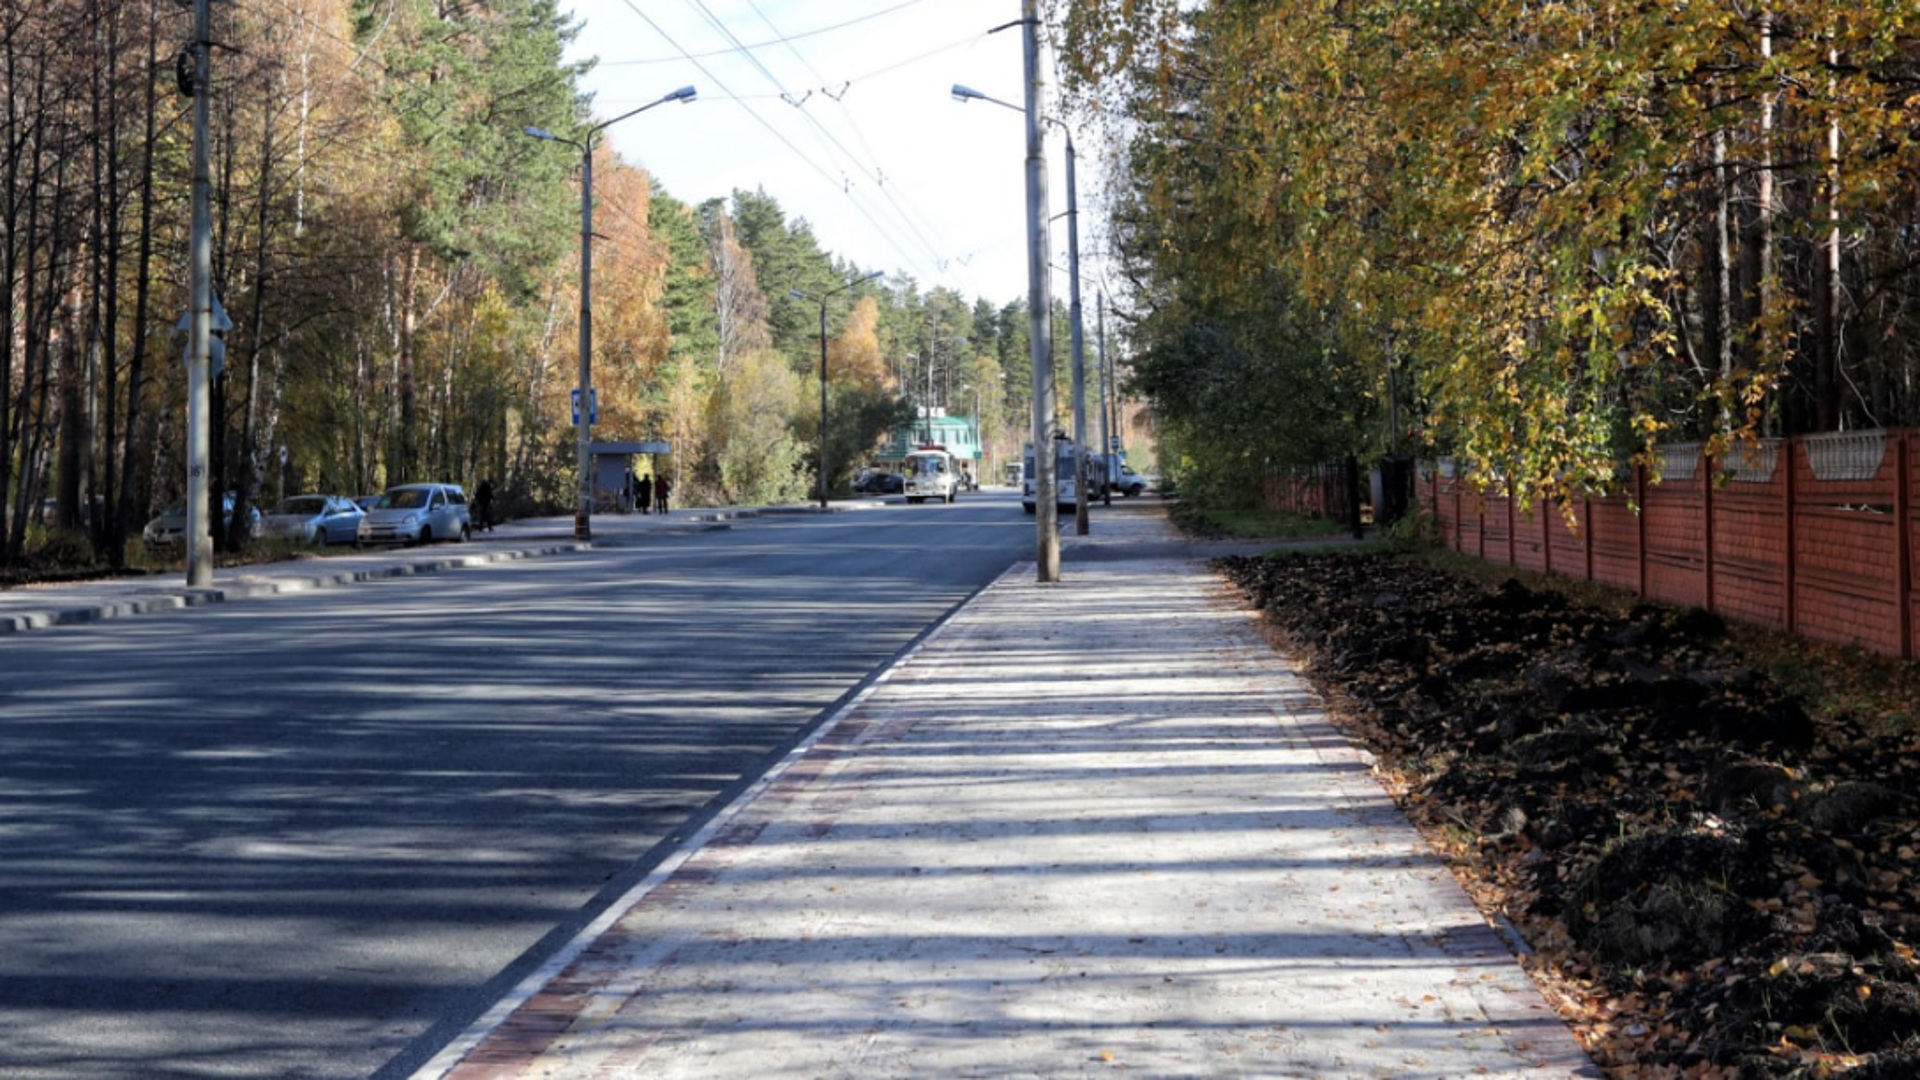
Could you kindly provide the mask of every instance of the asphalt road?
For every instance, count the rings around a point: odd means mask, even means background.
[[[82,1077],[404,1077],[621,893],[879,667],[1033,546],[1033,520],[1005,495],[830,515],[761,518],[730,531],[646,539],[584,553],[0,638],[0,1075],[15,1080]]]

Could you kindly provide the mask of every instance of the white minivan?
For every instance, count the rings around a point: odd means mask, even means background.
[[[943,449],[922,447],[909,453],[904,460],[902,472],[904,480],[903,490],[908,503],[919,503],[932,498],[950,504],[955,501],[958,484],[958,470],[950,453]]]

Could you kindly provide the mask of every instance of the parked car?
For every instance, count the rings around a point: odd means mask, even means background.
[[[405,544],[428,543],[443,539],[462,541],[469,539],[471,531],[470,511],[464,490],[457,485],[442,483],[412,483],[388,488],[359,522],[356,540],[357,544]]]
[[[324,545],[340,543],[349,544],[357,540],[359,523],[366,513],[352,500],[339,495],[309,494],[289,497],[272,508],[262,517],[256,527],[256,536],[284,539],[306,544]]]
[[[144,526],[142,534],[144,544],[151,550],[163,550],[182,546],[187,523],[187,504],[184,498],[170,505]],[[227,491],[223,499],[222,529],[229,528],[238,493]],[[250,507],[248,517],[250,528],[257,531],[260,515],[258,507]]]

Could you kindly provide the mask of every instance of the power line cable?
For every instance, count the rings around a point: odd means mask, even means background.
[[[874,184],[893,208],[900,221],[927,249],[937,266],[944,268],[946,260],[940,248],[929,240],[913,219],[892,196],[876,168],[869,168],[818,118],[805,108],[805,102],[812,95],[795,95],[757,58],[748,53],[748,60],[781,93],[783,100],[797,109],[813,127],[847,162]],[[703,0],[688,0],[725,39],[738,43],[740,39],[711,10]],[[811,67],[793,46],[789,45],[804,66]],[[765,21],[765,15],[755,6],[754,11]]]
[[[699,53],[683,53],[679,56],[603,61],[602,66],[626,66],[676,63],[684,60],[707,59],[772,47],[811,37],[822,35],[885,16],[927,0],[906,0],[894,6],[824,27],[778,37],[773,40],[748,45],[738,43],[732,48]]]
[[[935,48],[856,75],[842,81],[843,93],[845,88],[919,63],[944,53],[976,43],[983,38],[985,34],[971,34],[965,37]],[[729,92],[711,94],[703,92],[702,97],[721,100],[752,101],[780,99],[780,94],[736,94]],[[617,98],[612,100],[618,102],[639,103],[639,99]],[[708,56],[725,54],[730,55],[731,49],[719,54],[702,54]],[[597,66],[609,66],[603,60]]]
[[[690,54],[632,0],[623,0],[624,4],[646,23],[725,94],[734,95],[732,89],[703,63]],[[821,165],[806,154],[771,123],[744,101],[736,98],[736,102],[744,111],[832,186],[846,190]],[[850,193],[846,192],[853,207],[887,242],[902,257],[904,264],[923,274],[923,270],[915,259],[900,247],[890,231],[883,227]]]
[[[927,249],[937,267],[944,269],[947,261],[940,247],[930,242],[917,223],[893,197],[877,168],[868,168],[821,120],[806,109],[805,104],[812,94],[796,95],[786,87],[779,77],[756,57],[748,54],[748,60],[779,92],[782,99],[797,109],[814,128],[818,137],[831,144],[829,155],[836,149],[843,159],[872,182],[891,206],[901,222]],[[741,39],[701,0],[688,0],[689,5],[698,10],[711,26],[725,38],[738,44]],[[811,67],[795,46],[788,45],[804,66]],[[755,11],[778,34],[779,30],[754,6]],[[853,200],[851,187],[842,189]]]
[[[801,108],[808,95],[796,95],[787,89],[784,84],[771,70],[749,51],[742,47],[737,50],[777,91],[781,100],[796,108]],[[740,40],[722,20],[701,0],[685,0],[724,40],[740,45]],[[815,138],[820,141],[820,149],[831,157],[835,148],[851,161],[851,155],[834,139],[831,147],[827,143],[832,137],[815,122]],[[849,186],[849,196],[851,179],[842,182]]]
[[[931,242],[916,224],[916,218],[923,217],[916,211],[910,211],[894,197],[891,186],[885,182],[883,164],[844,100],[852,85],[852,80],[845,81],[837,94],[828,88],[829,81],[804,55],[791,37],[782,39],[793,56],[822,84],[820,92],[840,107],[840,115],[874,166],[873,171],[875,181],[881,192],[900,217],[935,257],[936,264],[944,270],[946,261],[939,253],[944,250],[951,250],[951,244]],[[777,36],[781,31],[754,0],[746,0],[749,7]]]

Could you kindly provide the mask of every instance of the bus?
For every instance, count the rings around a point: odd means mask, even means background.
[[[1077,448],[1070,439],[1058,438],[1053,441],[1056,450],[1055,475],[1055,501],[1057,509],[1063,512],[1072,512],[1077,502]],[[1037,507],[1035,488],[1035,458],[1033,446],[1029,444],[1024,448],[1022,471],[1022,506],[1027,514],[1037,514]]]
[[[959,482],[958,469],[951,454],[943,446],[923,445],[906,454],[903,467],[904,493],[908,503],[918,503],[931,499],[948,503],[955,502]]]

